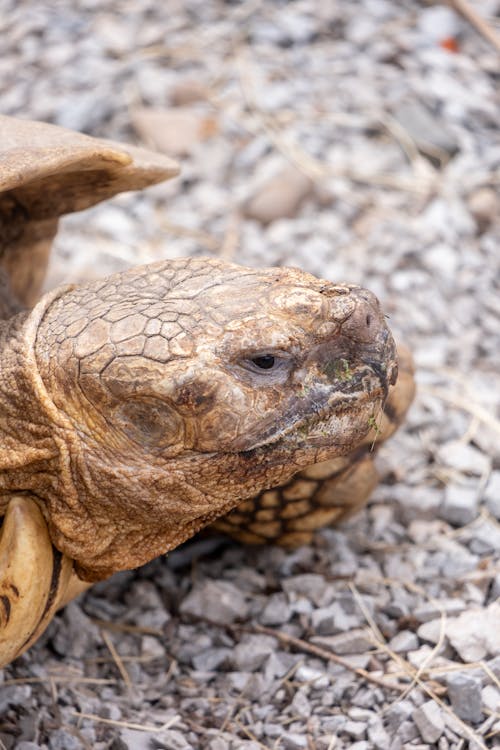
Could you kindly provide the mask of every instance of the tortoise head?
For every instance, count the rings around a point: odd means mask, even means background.
[[[371,293],[356,286],[332,284],[295,269],[254,270],[212,260],[201,259],[164,262],[125,272],[101,281],[58,293],[50,303],[41,303],[34,347],[40,402],[51,411],[60,460],[48,504],[48,518],[55,544],[78,562],[80,573],[87,578],[100,578],[117,569],[133,567],[173,547],[244,498],[282,482],[307,465],[349,452],[366,435],[397,372],[394,344],[377,301]]]

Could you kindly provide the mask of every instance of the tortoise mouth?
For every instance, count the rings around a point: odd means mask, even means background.
[[[387,370],[364,366],[350,375],[349,381],[341,381],[332,386],[313,389],[302,397],[297,397],[291,405],[288,418],[286,414],[281,421],[287,426],[281,427],[271,426],[268,433],[264,435],[257,441],[239,449],[235,444],[235,452],[245,453],[259,449],[271,449],[280,446],[291,446],[316,448],[342,444],[348,440],[349,434],[363,432],[367,433],[372,425],[371,419],[366,416],[371,407],[374,419],[376,407],[382,407],[388,392],[388,383],[393,380],[392,369],[388,381]],[[340,440],[343,434],[347,440]],[[349,422],[345,423],[346,417]]]

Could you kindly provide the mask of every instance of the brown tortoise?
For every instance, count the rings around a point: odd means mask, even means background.
[[[0,512],[4,517],[0,541],[0,667],[36,641],[58,607],[91,582],[144,563],[180,544],[208,524],[247,542],[273,541],[291,546],[309,541],[313,530],[346,517],[364,503],[377,481],[372,447],[388,437],[399,424],[414,394],[411,366],[405,354],[397,386],[396,350],[375,296],[358,286],[328,282],[292,268],[249,269],[210,258],[164,261],[111,276],[102,281],[60,288],[39,297],[50,248],[60,214],[83,209],[119,191],[141,188],[177,174],[172,161],[144,150],[89,138],[49,125],[0,117]]]

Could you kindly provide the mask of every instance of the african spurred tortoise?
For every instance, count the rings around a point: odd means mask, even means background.
[[[405,354],[398,370],[395,346],[376,297],[358,286],[332,283],[292,268],[251,269],[209,258],[164,261],[126,271],[96,282],[60,288],[38,297],[59,215],[87,207],[119,191],[141,188],[177,174],[177,166],[167,158],[139,149],[98,140],[49,125],[1,117],[0,122],[0,510],[4,517],[0,542],[0,664],[6,664],[35,641],[58,608],[88,582],[103,579],[118,570],[133,568],[175,547],[209,523],[247,542],[274,541],[289,545],[307,542],[316,528],[340,520],[363,504],[376,482],[373,447],[391,434],[402,418],[413,395],[412,369]]]

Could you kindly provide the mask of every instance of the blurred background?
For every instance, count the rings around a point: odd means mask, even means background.
[[[0,677],[0,746],[57,750],[149,748],[230,750],[274,748],[319,750],[494,747],[500,693],[498,602],[500,591],[500,273],[499,0],[457,0],[439,3],[416,0],[230,0],[74,0],[0,0],[0,111],[162,151],[180,161],[181,177],[138,194],[125,195],[61,221],[46,286],[94,278],[135,264],[188,255],[213,255],[247,265],[295,265],[332,280],[363,283],[379,295],[394,331],[414,351],[419,391],[405,426],[381,452],[382,482],[369,505],[345,530],[321,532],[312,546],[290,553],[230,546],[208,560],[184,549],[137,572],[117,576],[62,612],[35,648]],[[373,638],[386,637],[389,649],[362,639],[350,647],[354,665],[397,675],[419,668],[446,706],[415,687],[404,701],[323,660],[293,652],[267,635],[236,633],[226,626],[237,620],[280,628],[296,637],[364,634],[366,611]],[[464,670],[467,680],[446,693],[451,671]],[[195,614],[218,619],[221,627],[188,619]],[[91,681],[67,685],[71,675]],[[436,658],[449,672],[437,673]]]

